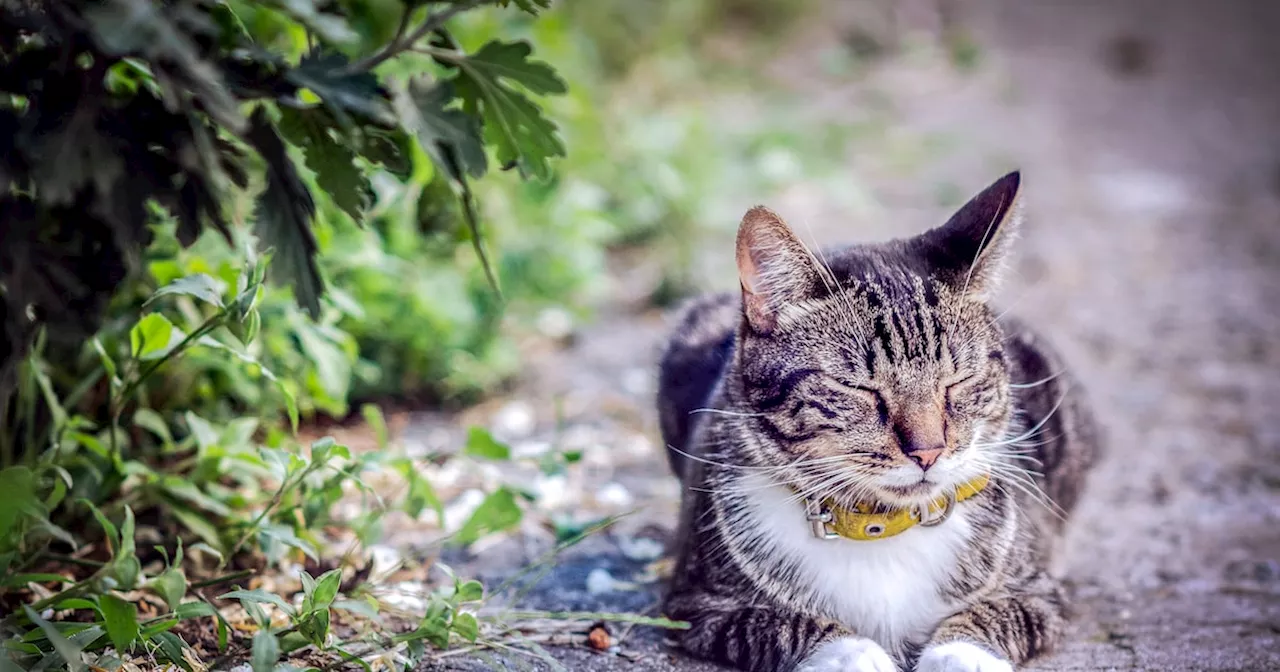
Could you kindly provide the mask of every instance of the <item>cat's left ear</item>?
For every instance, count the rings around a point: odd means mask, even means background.
[[[985,298],[994,288],[1022,218],[1020,197],[1020,172],[1014,171],[1000,178],[966,203],[942,226],[926,232],[914,241],[932,274],[962,293]]]

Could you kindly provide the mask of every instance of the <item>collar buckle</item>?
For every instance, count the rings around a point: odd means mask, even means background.
[[[912,507],[910,514],[913,520],[918,524],[924,527],[933,527],[945,522],[951,515],[957,502],[957,495],[955,490],[946,492],[942,510],[933,515],[932,511],[933,506],[926,506],[916,505]]]
[[[829,540],[840,538],[839,534],[829,528],[829,524],[834,520],[834,515],[826,505],[819,501],[807,496],[804,500],[806,519],[810,524],[812,534],[816,539]]]

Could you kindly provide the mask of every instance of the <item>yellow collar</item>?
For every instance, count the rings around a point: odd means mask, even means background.
[[[990,476],[985,474],[959,486],[954,492],[940,496],[929,504],[927,517],[921,513],[919,506],[877,514],[872,506],[860,504],[852,510],[829,502],[805,498],[806,518],[810,521],[814,535],[823,539],[843,538],[860,541],[881,539],[897,535],[919,524],[927,527],[939,524],[948,518],[956,503],[972,497],[982,491],[989,482]]]

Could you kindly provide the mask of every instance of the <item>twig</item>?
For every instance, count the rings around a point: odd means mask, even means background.
[[[449,20],[458,14],[483,4],[485,0],[471,0],[471,1],[454,5],[447,9],[431,15],[411,33],[406,38],[404,35],[413,10],[412,4],[406,8],[395,37],[380,50],[339,70],[339,74],[350,75],[367,72],[411,47],[420,39],[441,27]]]
[[[294,484],[294,478],[286,478],[274,494],[271,501],[253,521],[224,558],[223,565],[232,558],[259,527],[262,521],[281,501],[284,495]],[[310,469],[309,467],[301,472],[304,476]]]
[[[560,612],[538,611],[511,611],[503,615],[508,619],[516,621],[538,619],[565,621],[574,621],[593,622],[597,621],[633,623],[650,626],[672,629],[689,629],[689,623],[661,617],[647,617],[639,614],[606,612]],[[512,627],[518,627],[517,623]]]
[[[619,634],[615,641],[615,645],[621,647],[632,631],[639,623],[635,621],[629,621]],[[647,616],[658,606],[659,602],[654,602],[639,613],[642,616]]]

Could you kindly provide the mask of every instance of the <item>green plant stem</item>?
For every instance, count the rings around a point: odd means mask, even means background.
[[[248,528],[231,549],[223,560],[224,564],[232,558],[249,538],[258,528],[264,518],[279,505],[285,493],[306,477],[313,469],[313,465],[309,465],[294,477],[286,477],[274,494],[266,508],[253,520]]]
[[[380,50],[369,56],[352,63],[341,70],[343,74],[356,74],[369,71],[413,46],[416,42],[435,30],[441,27],[449,20],[458,14],[485,3],[484,0],[471,0],[467,2],[461,3],[427,17],[425,21],[406,37],[405,33],[414,8],[411,4],[405,11],[395,37]]]
[[[52,606],[62,601],[79,595],[89,589],[96,577],[90,577],[67,588],[47,598],[43,599],[31,604],[30,607],[37,612]],[[8,623],[10,618],[6,618],[2,623]]]
[[[198,339],[210,333],[220,325],[227,316],[226,308],[211,316],[175,346],[145,368],[123,388],[119,395],[110,395],[108,399],[108,409],[111,420],[110,433],[110,450],[114,459],[120,459],[117,437],[120,417],[123,413],[124,403],[137,389],[144,382],[162,366],[182,352]]]
[[[61,554],[43,552],[37,556],[41,559],[92,568],[101,568],[105,563],[98,561],[83,559]]]

